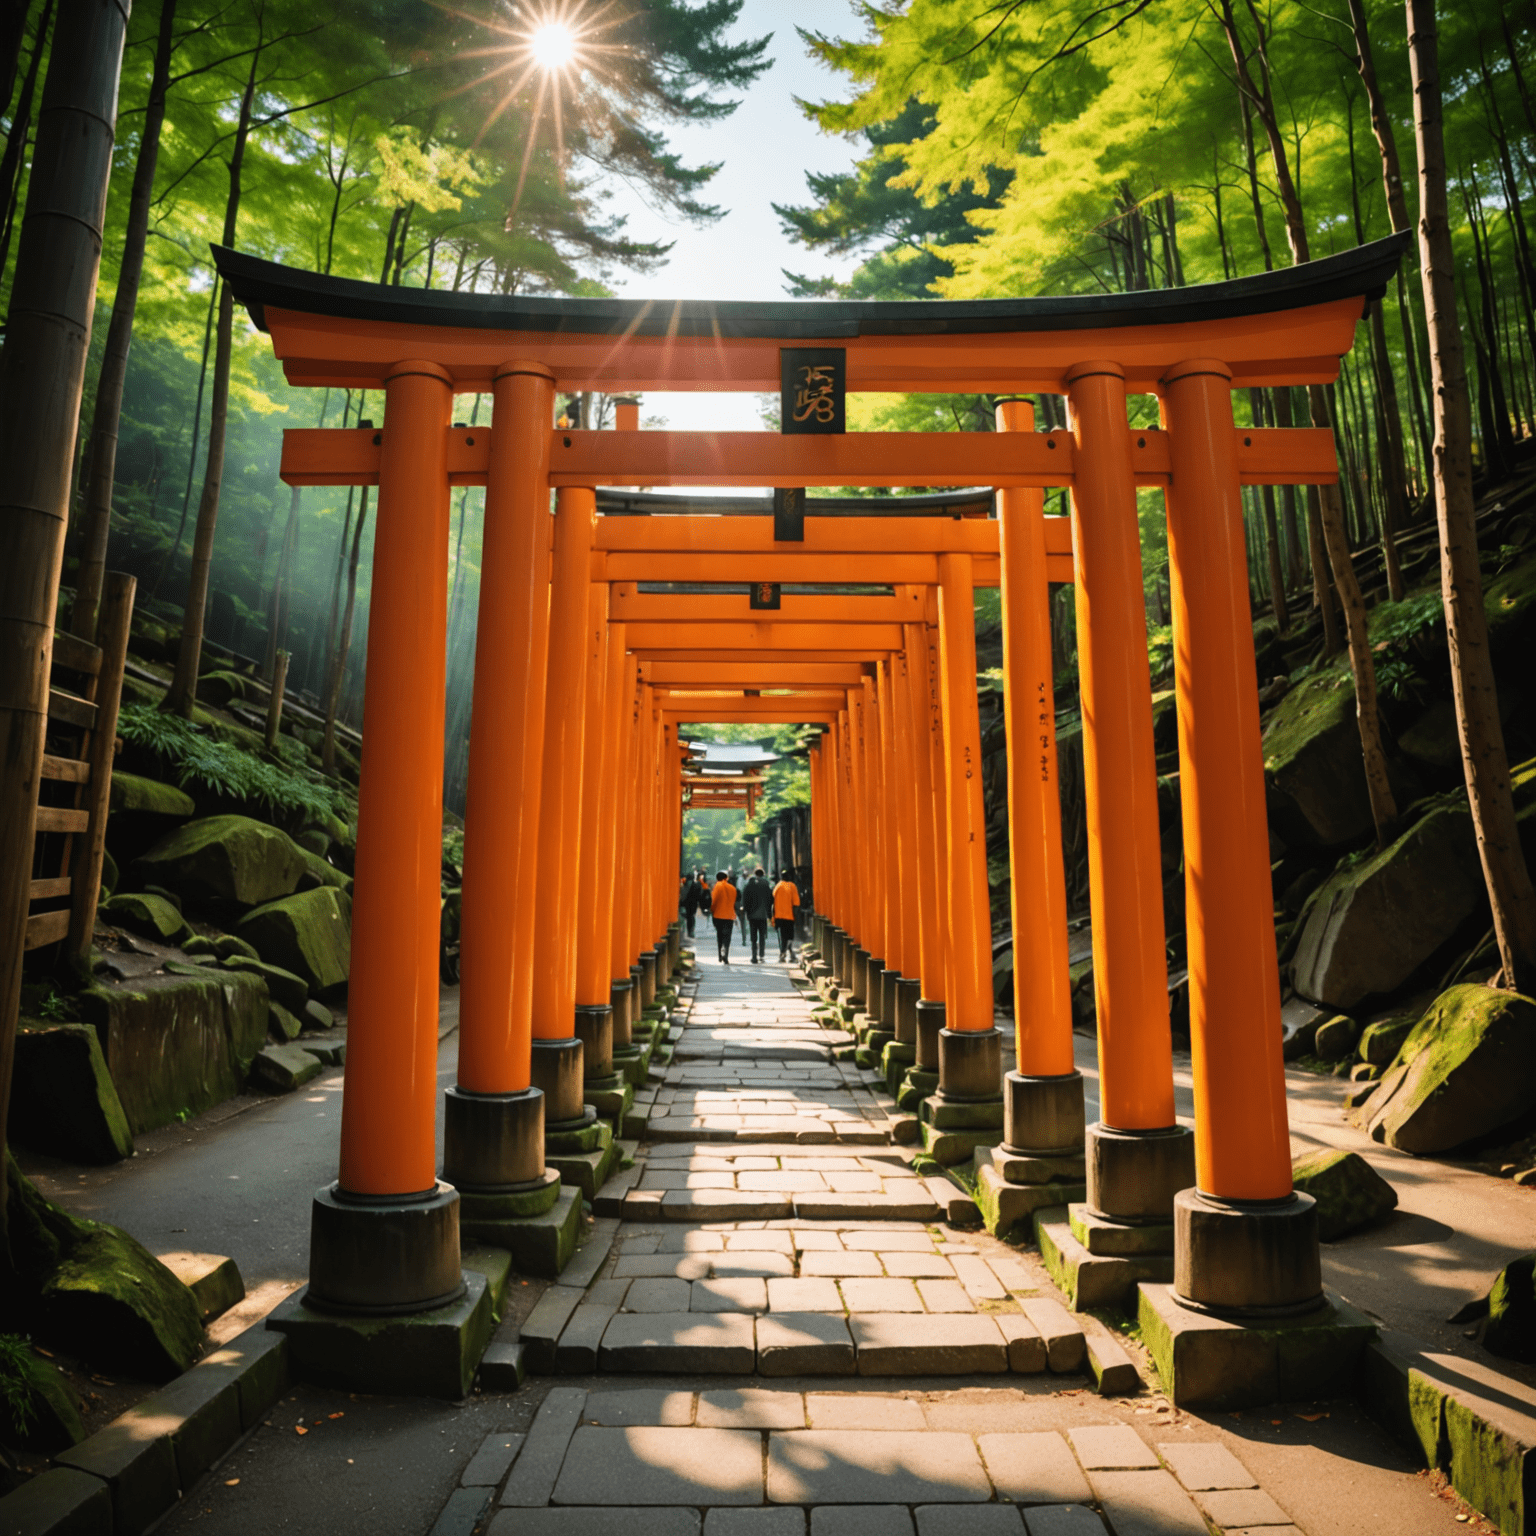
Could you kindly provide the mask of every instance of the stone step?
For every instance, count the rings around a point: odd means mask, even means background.
[[[1040,1252],[1050,1274],[1074,1311],[1082,1312],[1106,1306],[1124,1309],[1134,1305],[1137,1286],[1143,1282],[1171,1283],[1173,1276],[1173,1253],[1129,1256],[1093,1254],[1077,1240],[1065,1211],[1058,1207],[1036,1212],[1034,1224]]]

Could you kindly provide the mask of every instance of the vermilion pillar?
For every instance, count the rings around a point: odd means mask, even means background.
[[[919,656],[922,719],[926,720],[926,733],[920,732],[918,747],[920,754],[926,737],[927,759],[924,804],[928,812],[922,832],[927,844],[926,866],[932,876],[925,875],[921,889],[925,912],[932,912],[932,919],[924,925],[930,941],[924,958],[923,989],[918,1005],[918,1034],[915,1070],[937,1082],[939,1037],[945,1022],[948,1000],[952,994],[951,971],[952,936],[949,919],[947,801],[939,636],[935,604],[933,621],[916,626],[922,638]]]
[[[537,857],[538,889],[527,896],[536,905],[536,953],[533,971],[533,1080],[547,1095],[546,1130],[568,1130],[596,1116],[582,1101],[583,1052],[575,1031],[575,927],[573,916],[577,894],[581,796],[585,759],[583,735],[588,659],[590,557],[595,535],[595,493],[588,488],[571,488],[558,491],[551,587],[549,651]]]
[[[863,727],[861,760],[864,776],[863,812],[866,826],[867,899],[869,908],[865,968],[865,1013],[877,1026],[882,1018],[883,977],[887,966],[887,911],[890,900],[883,843],[888,809],[884,800],[884,775],[883,726],[878,679],[866,676],[863,685]]]
[[[1228,368],[1220,362],[1197,359],[1169,371],[1163,382],[1172,471],[1167,501],[1181,768],[1192,1055],[1196,1113],[1196,1188],[1180,1192],[1175,1205],[1176,1294],[1193,1305],[1242,1314],[1309,1310],[1323,1303],[1314,1201],[1293,1193],[1281,1043],[1280,1007],[1255,656]]]
[[[879,877],[882,890],[883,946],[885,965],[880,976],[880,999],[878,1017],[882,1034],[894,1038],[898,985],[904,965],[901,918],[901,831],[900,800],[897,787],[894,659],[887,657],[877,665],[876,692],[879,709],[880,816]],[[868,1043],[884,1044],[883,1040]]]
[[[435,1178],[435,1137],[448,525],[447,436],[453,388],[448,371],[429,361],[396,364],[386,381],[367,654],[365,724],[370,744],[360,781],[349,1017],[349,1062],[343,1093],[339,1180],[316,1194],[312,1215],[310,1296],[329,1307],[408,1311],[444,1304],[462,1292],[456,1190]]]
[[[908,1049],[905,1062],[915,1061],[916,1005],[921,994],[922,914],[919,890],[920,874],[917,740],[918,736],[911,658],[905,649],[893,659],[893,715],[896,726],[896,740],[892,758],[897,813],[901,828],[895,889],[901,933],[901,974],[896,987],[896,1015],[893,1027],[897,1042]]]
[[[632,986],[628,972],[629,954],[624,946],[627,934],[621,932],[621,902],[619,893],[625,879],[624,851],[628,844],[621,818],[629,776],[631,702],[638,673],[638,659],[625,651],[624,624],[610,623],[609,673],[606,690],[612,766],[607,778],[602,815],[608,834],[601,928],[607,948],[610,1002],[613,1009],[614,1049],[618,1063],[632,1060],[638,1053],[632,1039],[634,1016]]]
[[[1016,1070],[1005,1079],[1005,1150],[1081,1154],[1085,1128],[1083,1081],[1074,1064],[1064,869],[1063,865],[1043,493],[1040,489],[1002,489],[999,494],[1005,725],[1007,756],[1015,1018]],[[997,407],[997,427],[1003,431],[1032,431],[1034,409],[1024,401],[1008,401]]]
[[[1175,1192],[1190,1182],[1193,1141],[1175,1123],[1161,882],[1161,860],[1142,569],[1123,370],[1113,361],[1078,364],[1067,376],[1075,445],[1072,508],[1095,991],[1098,1016],[1101,1120],[1088,1134],[1088,1204],[1096,1215],[1114,1220],[1167,1221]]]
[[[531,1085],[531,991],[516,982],[532,961],[535,902],[518,900],[509,909],[504,893],[536,888],[536,835],[541,789],[538,759],[527,751],[529,738],[542,742],[544,658],[547,649],[549,512],[548,463],[554,381],[541,364],[513,362],[500,369],[493,385],[494,417],[486,490],[469,763],[462,908],[458,1084],[446,1097],[444,1176],[483,1205],[482,1196],[508,1194],[544,1182],[543,1094]]]
[[[976,672],[973,567],[969,553],[944,553],[938,557],[938,599],[948,852],[947,880],[953,985],[947,1004],[946,1026],[939,1036],[939,1090],[924,1108],[935,1127],[944,1128],[943,1110],[955,1100],[956,1124],[976,1129],[975,1101],[997,1101],[997,1120],[1001,1123],[1001,1038],[993,1023],[991,933]]]

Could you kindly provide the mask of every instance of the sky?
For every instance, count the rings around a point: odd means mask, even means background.
[[[808,202],[806,172],[844,170],[852,165],[858,146],[849,140],[822,134],[801,112],[793,98],[821,99],[841,92],[847,82],[808,57],[796,25],[836,36],[858,36],[863,28],[848,0],[746,0],[731,40],[774,34],[768,50],[775,63],[743,95],[737,112],[720,122],[671,131],[671,147],[689,163],[723,161],[720,172],[699,196],[728,210],[724,218],[703,230],[664,219],[628,187],[615,186],[611,207],[627,216],[632,237],[676,242],[668,263],[654,275],[621,275],[615,290],[624,297],[741,300],[786,299],[784,268],[813,275],[846,276],[856,262],[831,260],[793,244],[784,234],[771,205]],[[761,430],[757,395],[652,393],[644,396],[643,417],[663,417],[674,430]]]

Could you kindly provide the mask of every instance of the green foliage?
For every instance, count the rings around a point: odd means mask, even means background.
[[[1409,593],[1401,602],[1383,602],[1376,606],[1368,616],[1369,635],[1375,649],[1410,642],[1441,626],[1444,618],[1443,599],[1437,586]]]
[[[7,1438],[23,1439],[36,1419],[41,1391],[37,1378],[38,1368],[30,1343],[25,1337],[13,1334],[0,1334],[0,1414],[12,1435]]]
[[[200,726],[146,705],[127,705],[119,714],[119,731],[125,741],[149,749],[162,759],[183,789],[200,788],[271,814],[286,813],[316,820],[335,814],[347,820],[351,798],[338,786],[318,774],[305,771],[287,761],[274,763],[227,742],[212,739]]]
[[[1398,700],[1410,699],[1422,700],[1425,689],[1424,681],[1411,660],[1404,656],[1387,654],[1376,661],[1375,670],[1378,687],[1388,696]]]

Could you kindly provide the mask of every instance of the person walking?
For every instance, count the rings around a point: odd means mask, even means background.
[[[727,871],[720,870],[710,893],[710,909],[717,935],[719,961],[729,966],[729,953],[736,917],[737,889],[731,882]]]
[[[680,897],[680,912],[685,923],[687,935],[691,938],[695,935],[696,917],[700,906],[707,898],[708,886],[701,886],[702,872],[690,872],[684,879]]]
[[[796,910],[800,904],[800,895],[797,887],[786,872],[773,887],[773,916],[779,942],[779,958],[781,962],[793,961],[793,945],[796,923]]]
[[[764,869],[758,865],[742,892],[742,907],[750,926],[752,963],[762,963],[765,956],[767,929],[773,903],[772,891],[765,877]]]

